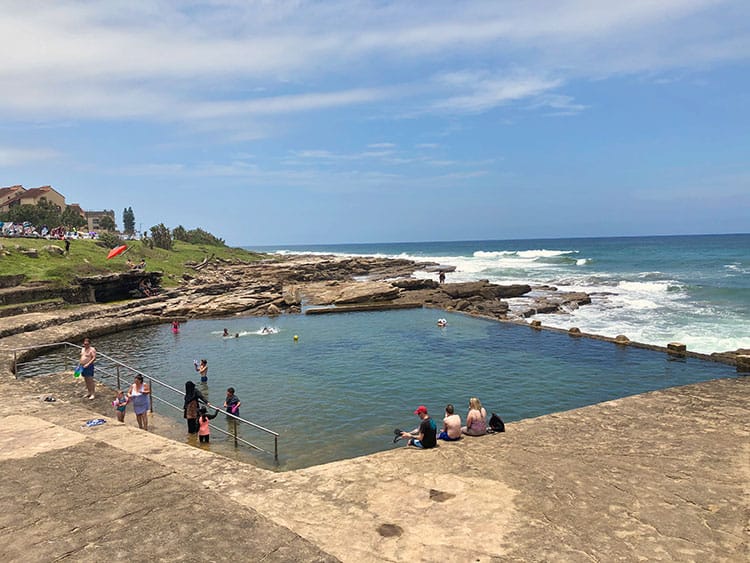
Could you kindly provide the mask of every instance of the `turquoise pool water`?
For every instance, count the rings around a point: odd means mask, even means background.
[[[209,383],[204,389],[212,402],[222,403],[227,386],[234,386],[242,402],[241,416],[279,433],[280,469],[293,469],[393,448],[393,427],[413,429],[419,420],[411,412],[424,403],[437,421],[441,421],[446,403],[453,403],[464,419],[469,397],[478,396],[489,412],[498,412],[506,422],[553,413],[652,390],[736,375],[733,367],[691,359],[675,360],[662,353],[614,345],[610,343],[426,309],[306,316],[191,321],[182,325],[180,333],[174,335],[168,325],[146,328],[95,339],[97,349],[183,390],[186,379],[198,380],[192,360],[206,358],[209,364]],[[272,448],[272,442],[256,431],[247,436],[263,448]],[[262,454],[255,454],[255,463],[273,467],[273,460]],[[279,330],[276,334],[258,335],[264,325]],[[437,328],[437,318],[447,317],[448,327]],[[222,437],[214,434],[212,447],[221,448]],[[225,327],[239,338],[220,336]],[[180,416],[161,407],[160,412]]]

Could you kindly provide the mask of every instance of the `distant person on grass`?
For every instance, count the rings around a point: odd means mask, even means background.
[[[433,420],[431,419],[425,406],[421,405],[413,412],[421,419],[419,427],[410,432],[402,432],[401,437],[408,438],[407,447],[412,446],[423,449],[430,449],[436,447],[436,437],[437,429]]]
[[[94,365],[96,358],[96,349],[90,344],[90,340],[87,336],[83,341],[83,347],[81,351],[79,362],[82,369],[80,374],[83,376],[87,392],[87,398],[92,401],[95,397]]]

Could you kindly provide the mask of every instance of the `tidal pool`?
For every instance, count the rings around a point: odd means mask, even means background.
[[[643,392],[736,375],[732,366],[688,358],[676,360],[665,354],[584,338],[427,309],[397,311],[319,315],[287,315],[272,319],[255,317],[191,321],[182,325],[179,334],[173,334],[168,324],[145,328],[94,339],[98,350],[182,390],[187,379],[199,382],[192,360],[208,359],[209,381],[203,389],[211,402],[221,404],[227,387],[232,386],[242,401],[241,416],[279,433],[279,464],[266,454],[249,454],[254,464],[285,470],[304,467],[393,448],[393,428],[416,428],[419,419],[411,413],[423,403],[437,422],[441,422],[445,405],[452,402],[464,420],[470,396],[478,396],[489,413],[496,412],[507,422],[557,412]],[[274,441],[256,430],[242,429],[242,434],[250,441],[272,451]],[[220,453],[230,447],[226,438],[213,432],[211,448]],[[182,414],[157,404],[157,412],[180,419]],[[445,328],[435,326],[441,316],[449,320]],[[261,334],[262,327],[272,327],[276,333]],[[232,337],[221,337],[224,327]],[[225,425],[220,414],[215,422]]]

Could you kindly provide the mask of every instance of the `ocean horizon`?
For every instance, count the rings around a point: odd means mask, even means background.
[[[461,282],[485,279],[498,284],[528,283],[533,286],[552,285],[563,291],[583,291],[591,295],[592,303],[560,314],[536,315],[525,320],[540,320],[546,325],[565,329],[575,326],[583,331],[611,337],[623,334],[634,341],[663,346],[672,341],[682,342],[692,351],[704,353],[723,352],[750,347],[750,233],[726,234],[594,237],[371,243],[242,246],[246,249],[279,254],[329,254],[341,256],[373,256],[408,259],[455,266],[456,270],[448,275],[447,282]],[[435,278],[435,273],[417,271],[416,277]],[[511,313],[520,302],[510,298]]]

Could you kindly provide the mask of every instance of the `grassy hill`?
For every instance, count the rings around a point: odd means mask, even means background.
[[[72,240],[69,255],[60,255],[49,252],[43,248],[52,244],[64,250],[64,241],[56,240],[17,238],[0,238],[0,276],[6,275],[25,274],[28,281],[51,281],[66,285],[76,277],[127,271],[126,260],[129,258],[136,263],[145,258],[147,271],[160,271],[164,273],[162,284],[167,287],[177,285],[182,274],[195,272],[184,264],[188,262],[197,263],[214,254],[217,258],[250,262],[268,258],[268,255],[250,252],[242,249],[218,246],[198,245],[175,241],[173,250],[169,251],[158,248],[151,248],[139,240],[126,242],[128,247],[127,251],[107,261],[109,249],[101,246],[92,240]],[[21,251],[35,249],[39,252],[37,258],[24,255]]]

